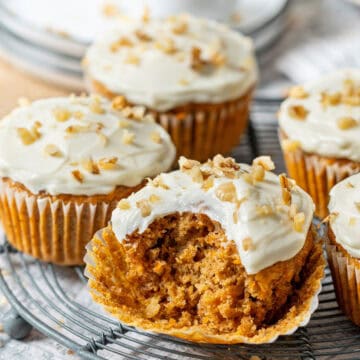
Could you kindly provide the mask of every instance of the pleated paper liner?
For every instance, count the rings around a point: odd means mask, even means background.
[[[311,154],[304,152],[301,148],[296,147],[292,150],[282,147],[283,153],[288,175],[295,180],[300,187],[310,194],[316,206],[315,215],[321,219],[326,217],[328,214],[329,193],[332,187],[344,179],[360,171],[360,163],[345,159],[340,159],[323,157],[315,154]],[[280,130],[279,132],[280,142],[287,139],[286,135]]]
[[[328,260],[332,275],[337,301],[339,306],[348,318],[353,321],[356,325],[360,326],[360,260],[352,257],[342,248],[336,242],[335,236],[329,226],[328,229],[328,237],[326,241],[326,248],[328,256]]]
[[[152,114],[157,122],[169,133],[177,149],[177,156],[182,156],[201,161],[205,161],[217,154],[228,154],[239,143],[241,135],[245,132],[248,122],[249,108],[254,87],[251,87],[244,95],[237,99],[217,104],[191,104],[180,106],[165,112],[159,112],[149,108],[147,112]],[[102,84],[92,79],[87,79],[87,82],[89,90],[111,99],[121,94],[115,94],[110,91]]]
[[[36,196],[11,181],[4,180],[0,181],[0,217],[4,230],[9,242],[18,250],[44,261],[64,265],[82,265],[86,245],[96,231],[106,226],[111,216],[112,211],[120,199],[129,195],[132,190],[136,191],[140,186],[134,188],[118,187],[121,189],[110,196],[107,201],[106,196],[99,196],[100,201],[90,197],[73,197],[69,196],[67,200],[59,199],[54,196]]]
[[[115,256],[119,253],[119,241],[109,227],[97,232],[93,239],[87,246],[87,252],[84,260],[86,264],[85,274],[89,279],[88,283],[92,297],[97,302],[103,305],[106,310],[116,318],[125,323],[143,330],[165,334],[196,342],[205,343],[230,344],[241,343],[257,344],[274,342],[279,336],[293,334],[299,327],[307,325],[311,316],[318,306],[318,295],[321,290],[321,283],[324,273],[324,261],[322,253],[322,241],[315,240],[314,247],[308,260],[306,272],[307,276],[302,285],[296,292],[297,299],[287,312],[276,324],[260,329],[255,336],[249,337],[235,333],[214,335],[205,333],[195,326],[182,329],[159,329],[149,324],[145,326],[143,322],[128,315],[125,308],[114,304],[111,295],[113,291],[119,291],[120,287],[116,287],[116,281],[120,282],[122,277],[127,275],[123,273],[119,274],[117,269]],[[111,288],[106,287],[102,281],[104,278],[113,279]]]

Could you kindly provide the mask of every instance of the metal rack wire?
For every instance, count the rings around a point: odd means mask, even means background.
[[[307,328],[301,328],[293,335],[279,338],[275,343],[257,346],[247,345],[226,346],[189,343],[175,338],[142,332],[121,323],[103,313],[100,308],[85,299],[88,295],[86,289],[86,280],[81,267],[63,268],[37,261],[17,252],[6,242],[0,246],[0,256],[7,268],[0,273],[0,288],[14,309],[26,321],[43,333],[69,348],[85,359],[130,359],[134,360],[149,359],[230,359],[249,360],[253,355],[263,360],[290,359],[319,359],[323,360],[334,359],[343,359],[350,360],[360,359],[360,330],[343,316],[337,305],[331,278],[327,269],[320,298],[320,305]],[[278,143],[275,116],[278,101],[255,101],[249,134],[233,154],[240,161],[249,162],[255,154],[270,154],[276,162],[278,173],[284,170],[281,154]]]

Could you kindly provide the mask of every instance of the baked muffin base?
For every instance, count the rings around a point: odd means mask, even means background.
[[[279,335],[288,334],[307,323],[311,314],[317,306],[317,295],[320,290],[324,266],[321,244],[310,230],[304,247],[295,257],[287,261],[277,263],[253,275],[247,275],[241,263],[235,244],[227,241],[219,223],[212,221],[205,215],[200,214],[184,213],[171,215],[155,220],[143,234],[135,232],[127,237],[123,242],[119,242],[109,226],[98,233],[87,247],[86,260],[90,291],[95,301],[103,305],[107,311],[125,323],[142,329],[171,335],[196,342],[219,343],[262,343],[274,341]]]
[[[193,103],[177,107],[168,111],[160,112],[153,109],[147,109],[154,117],[156,121],[168,132],[174,143],[177,150],[177,156],[183,156],[200,161],[205,161],[218,153],[227,154],[239,143],[241,135],[246,131],[248,120],[249,108],[254,88],[253,85],[245,94],[237,99],[217,104],[206,103],[200,104]],[[87,82],[91,91],[111,99],[123,94],[116,94],[107,89],[103,84],[93,79],[88,79]]]
[[[64,195],[52,196],[46,193],[34,195],[23,185],[4,177],[0,182],[0,217],[4,230],[9,242],[17,249],[41,260],[62,265],[82,265],[85,252],[85,247],[96,231],[107,225],[113,210],[120,199],[126,197],[141,188],[143,184],[132,188],[119,186],[111,193],[107,195],[81,196]]]
[[[330,225],[328,225],[328,232],[326,242],[326,248],[328,256],[328,260],[334,284],[337,301],[340,307],[347,317],[360,327],[360,260],[352,257],[340,244],[336,242],[336,238],[332,230]]]
[[[315,215],[321,219],[325,218],[328,214],[329,193],[332,187],[344,179],[356,173],[360,172],[360,163],[345,159],[330,158],[304,152],[301,148],[297,147],[292,150],[282,148],[288,175],[295,180],[300,187],[310,194],[316,206]],[[280,142],[288,138],[281,129],[279,132]]]

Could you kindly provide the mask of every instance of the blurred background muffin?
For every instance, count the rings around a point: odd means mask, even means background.
[[[64,265],[82,264],[83,260],[84,248],[96,230],[106,225],[110,215],[119,200],[142,187],[145,178],[154,176],[170,168],[175,155],[175,149],[167,133],[150,119],[143,116],[144,109],[140,108],[119,109],[117,105],[97,96],[81,97],[51,98],[30,103],[23,100],[22,107],[16,109],[3,119],[0,124],[0,170],[1,180],[0,203],[0,217],[8,240],[15,248],[40,259]]]

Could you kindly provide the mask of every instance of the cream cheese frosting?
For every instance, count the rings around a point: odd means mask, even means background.
[[[284,101],[280,108],[279,117],[280,127],[289,139],[300,143],[300,147],[306,152],[328,157],[342,158],[360,162],[360,69],[344,69],[324,77],[314,82],[306,84],[301,87],[296,87],[291,90],[289,98]]]
[[[53,98],[36,101],[18,108],[13,111],[0,122],[0,176],[9,178],[24,185],[34,194],[44,191],[50,195],[64,194],[83,195],[108,194],[120,185],[131,187],[137,185],[146,177],[151,177],[169,169],[175,157],[175,149],[166,131],[154,122],[151,116],[144,115],[145,108],[139,107],[126,107],[120,97],[111,102],[96,96],[91,97],[75,97]]]
[[[329,213],[330,211],[330,225],[338,243],[343,246],[344,249],[348,251],[350,255],[356,258],[360,258],[360,178],[360,174],[356,174],[342,181],[333,187],[330,192]]]
[[[251,40],[214,21],[196,18],[189,15],[181,15],[162,20],[142,19],[134,20],[124,19],[112,30],[104,34],[89,48],[83,61],[85,72],[89,81],[94,80],[99,82],[113,93],[124,95],[131,103],[140,104],[159,111],[165,111],[189,103],[217,103],[235,99],[246,93],[257,81],[257,68]]]
[[[314,206],[311,197],[283,175],[279,177],[273,173],[265,170],[274,168],[266,165],[269,159],[262,157],[254,161],[255,165],[237,164],[231,158],[225,159],[218,155],[213,160],[201,165],[196,162],[180,158],[180,170],[160,175],[140,190],[118,204],[112,215],[111,226],[118,240],[122,241],[130,234],[137,230],[141,233],[157,218],[177,212],[203,213],[221,224],[228,240],[236,243],[242,263],[248,274],[254,274],[277,262],[290,259],[298,253],[303,246],[313,218]]]

